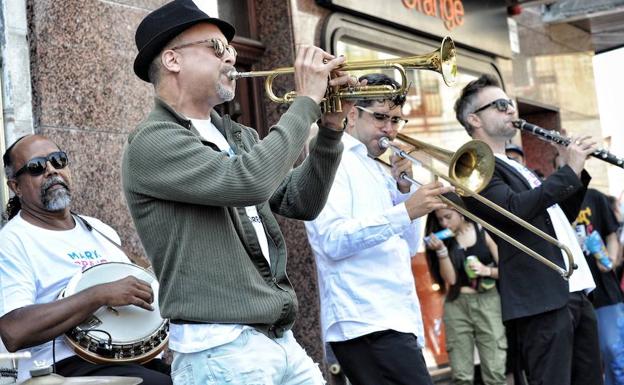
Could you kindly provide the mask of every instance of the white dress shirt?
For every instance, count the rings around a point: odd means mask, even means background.
[[[547,211],[550,217],[555,231],[556,237],[560,242],[569,247],[573,257],[574,261],[578,267],[569,278],[569,292],[575,292],[583,290],[587,294],[593,290],[596,286],[589,267],[574,231],[565,214],[558,204],[549,207]],[[540,186],[541,182],[536,175],[521,164],[501,154],[495,154],[498,158],[504,161],[518,171],[528,182],[534,188]],[[566,253],[562,250],[562,257],[564,261],[566,269],[568,268],[568,258]]]
[[[372,332],[391,329],[396,331],[416,334],[420,345],[424,347],[424,335],[420,307],[411,268],[411,257],[416,254],[420,235],[419,220],[411,221],[403,202],[411,194],[402,194],[398,189],[395,181],[376,161],[369,157],[365,146],[350,135],[343,134],[344,152],[326,206],[316,220],[305,224],[311,246],[316,258],[321,304],[321,318],[324,340],[328,342],[349,340]]]

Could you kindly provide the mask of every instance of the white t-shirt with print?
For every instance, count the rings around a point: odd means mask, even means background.
[[[73,276],[89,267],[105,262],[130,262],[126,255],[117,247],[95,230],[99,230],[112,240],[120,244],[120,238],[112,228],[97,219],[83,216],[88,223],[95,229],[90,232],[79,219],[75,219],[76,225],[73,229],[60,231],[45,229],[28,223],[18,214],[0,230],[0,315],[4,315],[16,309],[30,305],[48,303],[56,300]],[[29,372],[34,361],[41,362],[45,365],[52,365],[52,341],[24,350],[31,352],[32,358],[28,360],[20,360],[18,366],[18,382],[30,378]],[[65,342],[63,337],[57,337],[55,344],[55,354],[57,362],[75,354]]]

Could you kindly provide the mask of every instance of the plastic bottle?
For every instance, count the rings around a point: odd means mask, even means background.
[[[608,269],[612,269],[613,265],[608,255],[606,248],[602,239],[600,235],[597,231],[594,231],[586,237],[585,241],[585,245],[587,249],[598,261],[603,266]]]
[[[439,231],[434,233],[434,234],[439,240],[443,240],[454,236],[454,233],[449,229],[444,229]],[[426,236],[423,240],[427,243],[429,242],[431,238],[430,236]]]

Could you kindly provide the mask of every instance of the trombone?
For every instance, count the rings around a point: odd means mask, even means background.
[[[456,188],[456,192],[460,195],[475,198],[480,202],[562,250],[566,254],[568,261],[568,269],[564,269],[472,213],[442,195],[438,196],[442,201],[467,217],[480,224],[490,231],[558,273],[566,280],[571,276],[576,266],[570,249],[560,241],[478,194],[489,183],[494,171],[495,160],[492,151],[487,144],[479,140],[471,140],[459,148],[455,153],[418,140],[401,133],[396,138],[414,147],[413,151],[420,151],[448,165],[449,171],[449,177],[430,166],[424,164],[385,137],[379,140],[379,146],[383,149],[391,149],[394,153],[423,167],[435,176],[444,179]],[[421,184],[404,173],[400,177],[415,184]],[[388,165],[386,161],[376,158],[381,162]]]
[[[441,74],[446,84],[450,86],[455,83],[457,76],[456,51],[454,41],[448,35],[442,41],[440,48],[430,53],[402,58],[358,61],[343,63],[337,70],[346,71],[381,69],[385,68],[397,70],[401,78],[400,86],[397,88],[385,85],[371,86],[331,87],[327,90],[324,98],[321,102],[321,108],[323,112],[342,112],[342,100],[385,99],[390,99],[396,96],[407,94],[409,86],[406,69],[418,69],[435,71]],[[292,103],[297,95],[294,90],[287,92],[281,97],[276,95],[273,91],[273,80],[280,75],[294,73],[294,67],[284,67],[272,70],[244,72],[231,71],[227,76],[232,80],[256,77],[265,77],[265,91],[270,100],[277,103]]]

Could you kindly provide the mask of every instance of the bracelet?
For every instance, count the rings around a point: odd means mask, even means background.
[[[443,249],[436,250],[436,253],[439,259],[440,259],[448,258],[448,250],[447,248],[443,248]]]

